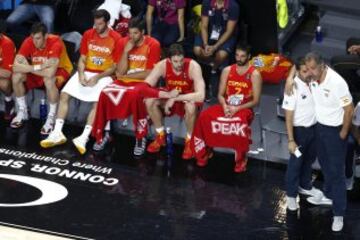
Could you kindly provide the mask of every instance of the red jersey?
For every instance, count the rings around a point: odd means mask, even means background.
[[[111,29],[110,28],[107,37],[102,37],[97,33],[95,29],[90,29],[85,32],[82,39],[80,49],[80,54],[86,56],[86,61],[85,66],[86,70],[96,72],[102,72],[106,70],[119,61],[120,57],[119,52],[117,48],[117,43],[121,37],[118,33]]]
[[[0,68],[5,69],[9,71],[11,71],[15,56],[15,50],[16,52],[15,46],[12,40],[8,37],[3,34],[2,35],[0,39]]]
[[[42,64],[50,58],[59,58],[59,63],[58,68],[64,69],[67,73],[71,73],[73,68],[72,64],[68,56],[65,45],[61,38],[57,35],[49,34],[46,39],[45,48],[41,49],[36,48],[34,44],[31,36],[26,38],[22,44],[18,53],[28,59],[32,65],[38,64]]]
[[[185,58],[184,61],[184,65],[183,70],[179,75],[174,72],[170,59],[166,59],[166,71],[165,75],[166,89],[170,91],[174,89],[176,89],[181,93],[179,94],[184,94],[189,93],[194,91],[193,82],[189,75],[189,70],[191,59],[189,58]]]
[[[226,86],[225,99],[229,105],[240,105],[245,103],[251,101],[253,94],[252,83],[251,78],[252,74],[255,69],[255,67],[251,65],[250,66],[244,74],[240,75],[237,71],[237,66],[238,65],[234,64],[230,66],[230,71],[227,80]]]
[[[147,70],[152,70],[154,66],[160,59],[161,50],[159,42],[153,38],[148,36],[144,36],[143,42],[141,46],[136,46],[129,52],[128,57],[128,70],[126,74],[130,74]],[[122,56],[124,48],[130,39],[129,37],[124,37],[119,42],[119,48],[120,56]],[[118,80],[126,83],[133,82],[142,82],[144,79],[135,79],[123,77]]]

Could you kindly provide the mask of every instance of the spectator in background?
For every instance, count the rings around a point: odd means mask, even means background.
[[[48,134],[52,131],[55,119],[56,110],[59,99],[59,89],[67,81],[73,69],[72,64],[67,54],[65,45],[60,37],[56,35],[48,34],[46,26],[42,23],[35,23],[31,29],[31,36],[27,37],[22,44],[15,58],[13,66],[12,82],[18,108],[17,114],[11,123],[11,128],[20,128],[23,124],[29,118],[25,94],[27,90],[45,87],[48,100],[50,104],[48,116],[46,121],[41,130],[41,134]]]
[[[147,32],[149,36],[156,38],[160,43],[162,47],[169,47],[173,43],[178,42],[182,42],[184,39],[185,28],[184,21],[185,4],[185,0],[149,0],[147,8],[146,17]]]
[[[360,70],[360,39],[356,38],[350,38],[347,42],[346,47],[348,55],[334,56],[331,60],[331,64],[336,71],[344,78],[349,86],[350,91],[354,99],[354,103],[360,101],[360,74],[356,71]]]
[[[14,111],[14,103],[11,95],[12,91],[11,83],[12,66],[15,56],[15,50],[16,52],[15,46],[12,40],[3,34],[6,30],[6,24],[2,19],[0,22],[0,91],[4,93],[5,97],[5,113],[4,117],[6,120],[10,120]]]
[[[221,65],[222,66],[227,65],[226,61],[229,55],[233,53],[237,39],[237,30],[236,26],[239,18],[239,8],[238,3],[234,0],[203,0],[202,6],[201,27],[200,35],[195,36],[194,49],[194,53],[200,61],[211,65],[211,72],[214,76]],[[214,96],[217,91],[217,86],[213,86]],[[208,72],[205,72],[205,79],[209,79]]]
[[[95,116],[96,104],[102,89],[113,81],[111,76],[114,72],[116,67],[116,63],[119,59],[119,55],[117,49],[117,43],[121,37],[118,33],[108,27],[110,15],[106,10],[101,9],[94,12],[94,27],[85,32],[82,39],[80,50],[81,55],[78,64],[78,72],[73,75],[69,81],[64,87],[61,93],[59,109],[58,108],[57,117],[54,129],[45,140],[41,141],[40,144],[43,148],[48,148],[65,143],[67,140],[62,131],[63,125],[68,112],[69,99],[73,97],[82,101],[93,103],[93,107],[88,115],[87,122],[82,134],[72,140],[78,151],[83,155],[86,151],[86,143],[88,142]]]
[[[53,25],[55,16],[54,5],[55,0],[23,0],[21,4],[10,14],[6,21],[10,30],[16,32],[23,33],[27,30],[20,26],[26,21],[36,16],[39,18],[40,22],[44,23],[50,33],[53,32]]]

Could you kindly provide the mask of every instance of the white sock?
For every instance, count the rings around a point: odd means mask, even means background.
[[[107,121],[106,125],[104,130],[106,131],[110,131],[110,121]]]
[[[10,96],[5,96],[5,99],[4,97],[5,102],[11,102],[13,98]]]
[[[92,130],[92,126],[90,125],[86,125],[84,128],[83,132],[80,137],[83,138],[87,139],[87,137],[88,139],[90,135]]]
[[[62,129],[64,124],[64,120],[62,119],[58,119],[60,118],[56,119],[54,129],[53,131],[56,132],[62,132]]]
[[[26,97],[24,96],[20,97],[16,97],[16,100],[18,104],[19,108],[19,110],[26,111],[27,107],[26,101]]]
[[[158,134],[162,133],[164,131],[164,127],[163,126],[159,128],[157,128],[155,129]]]
[[[59,104],[55,103],[56,104],[50,103],[49,106],[49,110],[48,117],[52,116],[50,117],[52,117],[56,115],[57,105]]]

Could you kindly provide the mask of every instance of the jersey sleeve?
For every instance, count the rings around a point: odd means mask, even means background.
[[[88,51],[88,44],[89,36],[89,32],[85,32],[82,38],[79,52],[80,52],[81,55],[87,55]]]
[[[233,2],[230,2],[229,8],[228,12],[229,10],[229,20],[237,21],[239,18],[240,11],[239,10],[239,6],[236,2],[232,1]]]
[[[294,91],[293,95],[289,95],[285,94],[284,95],[282,106],[283,109],[285,110],[294,111],[296,106],[296,94]]]
[[[148,60],[146,65],[146,69],[149,70],[153,69],[155,64],[160,61],[160,57],[161,51],[160,44],[157,40],[153,40],[151,43],[150,47],[150,51],[148,56]]]
[[[60,39],[54,43],[49,51],[49,58],[60,58],[61,54],[61,53],[63,50],[63,45]]]
[[[7,42],[3,45],[2,52],[3,56],[2,65],[1,67],[7,70],[11,71],[15,56],[15,44],[10,41],[8,42]]]
[[[341,107],[344,107],[352,103],[352,97],[350,93],[349,89],[345,81],[342,81],[338,83],[335,91],[336,97],[337,97]]]
[[[18,52],[18,54],[23,56],[27,58],[28,57],[31,55],[33,46],[32,40],[29,36],[29,38],[26,38],[22,44]]]

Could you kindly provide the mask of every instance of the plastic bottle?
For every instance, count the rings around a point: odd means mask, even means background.
[[[169,128],[168,126],[166,129],[166,145],[167,155],[169,156],[173,156],[174,152],[173,145],[173,136],[171,130],[170,126]]]
[[[47,115],[47,106],[46,101],[45,99],[41,99],[40,102],[40,112],[39,110],[40,116],[40,120],[44,122],[46,121]]]
[[[323,35],[321,26],[317,26],[316,28],[315,35],[316,42],[320,43],[320,41],[321,43],[323,39]]]

